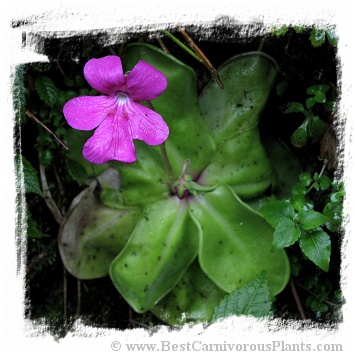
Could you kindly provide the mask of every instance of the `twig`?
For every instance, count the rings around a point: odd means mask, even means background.
[[[66,77],[65,73],[62,68],[58,61],[56,61],[57,66],[61,73],[62,73],[63,77]]]
[[[178,26],[177,26],[180,32],[187,42],[189,46],[196,54],[199,58],[201,58],[203,64],[205,65],[212,75],[222,89],[224,88],[224,86],[219,75],[217,71],[202,51],[193,40],[186,32],[182,27]]]
[[[168,31],[167,30],[163,30],[161,31],[169,37],[182,48],[193,57],[198,61],[201,63],[203,63],[203,60],[193,51],[189,48],[183,43],[174,36]]]
[[[121,42],[118,52],[118,54],[121,58],[125,44],[124,42],[122,44]]]
[[[113,55],[117,56],[117,55],[113,49],[112,46],[109,46],[108,49],[109,52]]]
[[[44,199],[46,203],[47,206],[51,212],[55,220],[60,224],[62,220],[62,214],[59,209],[54,200],[49,189],[45,173],[45,168],[43,164],[40,164],[39,167],[41,184],[42,190],[44,194]]]
[[[167,54],[171,54],[170,53],[168,49],[161,38],[160,38],[158,35],[157,40],[165,53]]]
[[[266,40],[265,36],[264,36],[261,41],[257,51],[260,51],[261,52],[263,47],[264,47],[265,42]]]
[[[290,282],[290,284],[293,296],[296,302],[298,310],[299,310],[302,320],[307,320],[306,316],[305,314],[300,300],[296,289],[293,282]]]
[[[55,138],[66,150],[69,150],[69,147],[59,138],[58,138],[56,134],[55,134],[45,125],[38,119],[37,120],[36,116],[27,109],[26,110],[25,112],[27,116],[35,121],[39,124]]]
[[[326,167],[326,164],[324,164],[318,176],[319,179],[323,174]],[[312,190],[316,183],[317,182],[313,182],[311,186],[308,189],[306,193],[307,194]]]

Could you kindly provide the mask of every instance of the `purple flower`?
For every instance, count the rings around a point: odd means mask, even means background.
[[[147,145],[158,145],[163,143],[169,135],[169,128],[165,122],[159,114],[137,102],[150,101],[159,96],[167,88],[167,80],[165,75],[144,61],[139,61],[129,74],[124,74],[120,58],[116,56],[107,56],[102,58],[89,60],[84,67],[84,76],[91,87],[105,95],[95,96],[82,96],[71,99],[64,105],[63,112],[68,124],[75,129],[84,130],[91,130],[97,127],[92,137],[88,139],[83,148],[83,156],[90,162],[97,164],[102,164],[110,160],[116,160],[126,163],[134,163],[137,159],[133,139],[143,140]]]

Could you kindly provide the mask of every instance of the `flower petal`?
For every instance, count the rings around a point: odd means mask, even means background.
[[[168,83],[167,79],[163,73],[159,71],[149,64],[141,60],[140,60],[132,70],[126,77],[126,83],[123,87],[125,91],[129,94],[130,98],[137,101],[152,100],[159,96],[166,88]]]
[[[86,79],[90,86],[99,92],[105,94],[110,95],[114,95],[120,90],[121,86],[125,83],[125,79],[124,75],[121,61],[119,57],[111,55],[100,58],[89,60],[84,67],[84,75]]]
[[[83,150],[83,154],[86,160],[95,164],[102,164],[111,160],[115,160],[127,163],[132,163],[136,161],[135,147],[134,146],[129,122],[123,118],[119,110],[113,115],[111,115],[105,119],[99,127],[95,130],[94,134],[85,144]]]
[[[142,140],[149,145],[158,145],[163,143],[167,138],[169,134],[169,129],[167,125],[163,119],[159,114],[144,106],[138,103],[130,101],[125,106],[129,120],[132,132],[133,139],[137,139]]]
[[[80,97],[76,97],[70,100],[64,105],[63,109],[63,113],[67,121],[70,126],[76,129],[83,130],[91,130],[100,125],[101,123],[111,112],[116,110],[117,106],[115,98],[106,96],[84,96]]]

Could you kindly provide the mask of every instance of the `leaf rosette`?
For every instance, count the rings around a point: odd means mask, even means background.
[[[167,89],[152,102],[155,111],[162,116],[169,127],[170,134],[165,143],[174,178],[183,184],[181,171],[188,159],[189,163],[189,187],[195,188],[178,198],[164,169],[164,158],[159,148],[136,140],[137,162],[130,165],[114,162],[98,165],[88,163],[76,152],[68,153],[68,158],[84,168],[88,176],[98,174],[110,166],[119,171],[121,180],[119,188],[101,187],[101,203],[113,210],[135,212],[130,219],[120,225],[114,234],[118,238],[123,231],[130,236],[121,246],[116,248],[115,255],[105,266],[104,272],[110,276],[116,288],[136,312],[151,311],[164,321],[173,324],[182,324],[189,321],[210,321],[216,307],[225,296],[254,281],[262,274],[267,282],[267,288],[271,296],[275,296],[283,290],[289,279],[290,270],[287,255],[283,249],[277,249],[272,245],[274,229],[260,214],[243,201],[262,195],[268,187],[277,188],[279,178],[285,188],[288,184],[276,175],[282,172],[282,161],[273,162],[272,158],[283,158],[283,162],[290,167],[290,155],[276,141],[269,138],[269,148],[264,147],[258,128],[258,124],[276,77],[278,67],[274,60],[263,53],[255,52],[233,57],[219,68],[219,74],[224,84],[224,91],[211,81],[198,97],[196,72],[174,57],[149,44],[132,44],[127,46],[121,59],[124,69],[128,72],[141,59],[166,75],[168,83]],[[76,146],[82,146],[88,135],[72,130],[66,138]],[[96,262],[91,259],[92,271],[97,270]],[[292,170],[299,170],[295,164]]]

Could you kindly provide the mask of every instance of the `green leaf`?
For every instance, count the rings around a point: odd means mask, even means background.
[[[307,112],[306,110],[301,103],[297,102],[292,102],[286,110],[285,113],[297,113],[297,112],[306,114]]]
[[[280,222],[278,226],[276,227],[273,240],[273,248],[275,249],[279,249],[287,247],[295,243],[299,238],[301,234],[301,231],[291,219],[285,218],[280,221]]]
[[[24,183],[25,193],[34,193],[42,197],[43,197],[43,195],[39,180],[38,173],[37,171],[27,159],[23,156],[22,157],[23,172],[24,178]],[[16,160],[17,165],[17,170],[18,170],[20,169],[18,160]]]
[[[290,27],[286,25],[282,25],[279,27],[275,27],[271,29],[272,36],[273,35],[278,37],[283,36],[287,33],[287,32],[289,28]]]
[[[318,229],[318,230],[305,234],[301,236],[299,244],[302,251],[305,255],[307,257],[319,267],[326,272],[328,271],[329,267],[330,256],[331,250],[331,244],[330,237],[322,229]]]
[[[292,187],[297,183],[299,175],[303,170],[300,163],[287,145],[274,135],[270,133],[263,133],[261,140],[274,169],[272,185],[272,190],[278,199],[284,199],[290,196]]]
[[[35,83],[35,87],[38,94],[42,101],[51,107],[53,107],[57,100],[57,99],[59,92],[54,82],[49,77],[45,76],[41,76],[36,79]]]
[[[325,103],[326,101],[326,96],[324,92],[319,90],[316,94],[315,93],[314,100],[318,103]]]
[[[305,196],[300,194],[296,194],[298,195],[293,195],[290,200],[291,203],[295,210],[298,212],[302,211],[306,203]]]
[[[306,103],[306,108],[309,109],[313,107],[316,102],[314,98],[307,98]]]
[[[257,317],[264,317],[270,315],[271,304],[270,302],[267,281],[266,274],[260,274],[257,278],[252,281],[241,288],[234,290],[232,293],[225,297],[215,309],[211,322],[215,322],[219,319],[235,315],[249,315]]]
[[[110,276],[115,287],[136,312],[142,313],[149,310],[175,286],[181,279],[188,267],[197,256],[199,237],[200,233],[198,228],[189,216],[188,206],[184,200],[180,200],[175,196],[146,206],[122,252],[114,259],[110,267]]]
[[[50,149],[46,150],[40,151],[39,158],[40,163],[46,166],[49,166],[52,162],[54,158],[54,157]]]
[[[315,84],[317,85],[313,85],[307,88],[306,93],[310,95],[316,95],[320,92],[324,92],[324,93],[328,91],[330,87],[329,85],[323,84]]]
[[[229,294],[253,280],[263,271],[267,271],[270,294],[275,295],[283,290],[289,279],[289,262],[284,249],[272,250],[272,243],[274,230],[268,222],[238,198],[228,186],[219,185],[214,191],[194,197],[189,202],[191,215],[200,228],[201,232],[198,256],[201,269],[216,285]]]
[[[293,207],[290,203],[283,200],[278,200],[276,201],[272,201],[268,203],[267,203],[261,208],[261,212],[265,219],[275,228],[278,226],[281,221],[285,219],[289,219],[292,220],[294,216],[295,212]]]
[[[299,182],[295,184],[292,189],[292,194],[295,195],[301,195],[305,196],[307,194],[307,190],[305,186],[300,182]]]
[[[315,143],[319,141],[324,135],[326,130],[326,127],[324,121],[322,120],[317,116],[312,115],[308,117],[309,122],[308,127],[308,135],[313,138],[313,143]]]
[[[301,173],[299,176],[300,183],[304,186],[307,187],[310,185],[313,180],[310,172],[308,171]]]
[[[275,81],[278,70],[278,65],[272,57],[266,55],[262,52],[250,52],[232,57],[218,68],[218,73],[224,85],[223,91],[215,81],[210,81],[203,90],[199,99],[204,117],[210,129],[214,136],[217,146],[239,134],[255,126],[259,121],[262,110],[266,104]]]
[[[311,33],[310,31],[310,36],[309,38],[313,47],[318,47],[324,44],[325,42],[326,34],[324,29],[322,29],[312,28]]]
[[[281,97],[284,93],[288,86],[288,82],[286,78],[282,80],[276,87],[276,91],[278,96]]]
[[[199,177],[199,183],[208,186],[213,186],[217,184],[224,184],[230,186],[237,195],[244,199],[258,196],[271,186],[273,175],[273,168],[265,150],[261,143],[258,125],[239,134],[228,140],[218,147],[215,155],[212,160]]]
[[[293,26],[293,28],[295,31],[295,32],[299,34],[304,33],[305,29],[305,26],[300,25],[298,26]]]
[[[338,43],[339,38],[338,37],[335,31],[335,28],[331,28],[326,30],[326,36],[328,40],[328,41],[332,46],[336,46]]]
[[[39,239],[44,237],[48,237],[50,235],[42,233],[38,227],[37,223],[34,220],[29,210],[26,210],[27,226],[27,236],[30,238],[35,238]]]
[[[325,206],[323,212],[323,214],[327,216],[329,220],[325,225],[328,230],[332,232],[337,232],[340,230],[342,222],[342,207],[341,203],[335,202],[336,203],[330,202],[328,202]]]
[[[308,211],[303,211],[298,214],[295,219],[300,224],[303,229],[308,230],[316,228],[327,222],[329,220],[328,217],[316,211],[312,210],[306,210]]]
[[[332,182],[331,179],[326,176],[321,176],[319,179],[320,186],[322,190],[326,190],[327,189],[331,186]]]
[[[67,159],[66,161],[68,172],[73,179],[80,185],[81,185],[88,179],[88,175],[86,170],[80,163],[75,161],[68,158]]]
[[[96,192],[98,187],[111,184],[117,187],[117,173],[114,169],[110,168],[91,181],[89,186],[80,192],[73,200],[61,222],[58,237],[58,246],[62,261],[66,269],[74,276],[80,279],[94,279],[103,277],[108,275],[110,265],[113,260],[121,251],[127,242],[141,214],[141,210],[136,208],[111,209],[102,204]]]
[[[273,169],[265,151],[260,142],[260,137],[257,124],[263,109],[266,104],[275,80],[278,66],[275,60],[261,52],[250,52],[232,57],[217,69],[224,86],[223,91],[215,81],[211,81],[200,94],[201,109],[207,124],[213,134],[216,145],[216,152],[210,163],[202,173],[199,179],[200,183],[206,185],[224,184],[232,187],[235,193],[243,198],[255,197],[265,191],[272,183]]]
[[[182,278],[169,293],[150,310],[163,321],[171,325],[182,325],[191,322],[210,322],[215,308],[226,294],[226,293],[217,287],[203,272],[200,267],[196,258],[184,274]]]
[[[326,101],[326,103],[324,105],[327,111],[331,112],[335,111],[337,106],[337,102],[336,101],[328,100],[330,101]]]
[[[291,143],[296,147],[302,147],[306,145],[307,141],[307,122],[304,122],[300,127],[295,130],[291,137]]]

